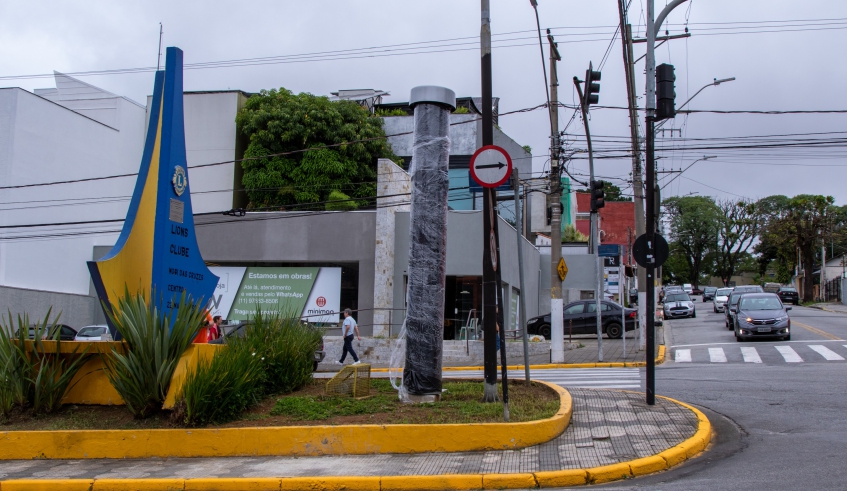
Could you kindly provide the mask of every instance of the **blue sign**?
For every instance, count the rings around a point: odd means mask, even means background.
[[[598,255],[602,257],[618,257],[620,254],[620,246],[617,244],[609,244],[605,245],[598,245]]]

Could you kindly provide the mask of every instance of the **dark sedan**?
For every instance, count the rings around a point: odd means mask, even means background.
[[[58,325],[50,326],[41,330],[41,338],[45,340],[54,340],[58,337],[59,341],[74,341],[78,332],[72,327],[62,324],[56,324]],[[36,335],[36,326],[29,326],[27,336],[30,339],[35,339]],[[18,335],[17,330],[15,335]]]
[[[702,302],[710,301],[714,300],[714,297],[718,287],[706,286],[703,291],[702,298]]]
[[[738,342],[748,339],[764,337],[777,337],[783,340],[790,340],[790,320],[787,312],[792,307],[785,307],[777,295],[773,293],[747,293],[739,298],[735,326],[735,337]]]
[[[564,334],[596,334],[596,300],[582,300],[565,305],[563,310],[564,318]],[[601,308],[603,332],[610,338],[621,338],[623,333],[621,325],[621,306],[615,303],[607,301],[601,301]],[[551,318],[550,314],[532,318],[527,321],[527,334],[538,334],[549,340],[551,336]],[[636,330],[637,314],[637,309],[624,309],[624,315],[626,319],[626,331]]]
[[[785,304],[790,304],[799,305],[799,297],[798,293],[796,289],[792,287],[782,287],[778,290],[777,294],[780,298],[781,301]]]

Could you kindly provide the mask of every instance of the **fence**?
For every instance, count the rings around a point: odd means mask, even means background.
[[[836,278],[826,282],[825,301],[842,301],[842,278]]]

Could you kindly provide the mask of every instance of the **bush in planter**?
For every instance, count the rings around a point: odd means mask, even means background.
[[[64,396],[71,387],[70,383],[89,357],[86,348],[79,353],[76,347],[72,353],[61,354],[60,330],[57,323],[59,316],[53,321],[49,321],[52,309],[50,309],[41,322],[31,326],[28,315],[18,316],[16,328],[11,311],[0,327],[0,399],[0,412],[6,419],[14,406],[29,407],[34,414],[54,412],[61,407]],[[46,348],[47,341],[55,341],[55,350]],[[32,339],[28,336],[32,330]]]
[[[260,395],[262,378],[262,359],[257,354],[234,346],[227,346],[216,353],[211,359],[203,358],[191,369],[187,372],[181,388],[176,398],[177,402],[172,417],[177,421],[188,426],[204,426],[211,423],[221,423],[235,419],[248,407],[257,401]]]
[[[125,288],[125,294],[114,309],[105,309],[110,320],[120,333],[125,347],[125,354],[114,350],[103,358],[109,380],[135,417],[143,418],[160,409],[167,394],[173,374],[180,358],[195,338],[205,316],[204,302],[187,299],[184,291],[177,307],[168,314],[161,313],[153,300],[147,300],[144,294],[132,294]]]

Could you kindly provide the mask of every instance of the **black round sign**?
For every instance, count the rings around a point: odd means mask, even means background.
[[[650,247],[648,247],[647,235],[643,234],[634,241],[632,252],[634,258],[639,265],[646,268],[651,265],[654,267],[659,267],[667,260],[669,253],[669,246],[665,239],[660,234],[654,234],[652,253]]]

